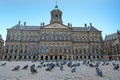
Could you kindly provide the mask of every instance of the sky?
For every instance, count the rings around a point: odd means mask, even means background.
[[[68,23],[72,23],[72,26],[75,27],[84,27],[85,22],[89,27],[89,25],[90,21],[91,22],[93,26],[102,32],[103,40],[106,34],[107,35],[118,32],[116,31],[119,30],[120,30],[120,0],[57,0],[57,2],[59,9],[63,12],[62,16],[63,24],[67,25]],[[34,25],[39,26],[41,22],[45,22],[45,24],[49,24],[50,22],[51,14],[50,16],[50,11],[54,8],[56,4],[56,0],[0,0],[0,33],[2,36],[4,40],[6,40],[7,30],[17,24],[19,24],[18,23],[20,19],[22,25],[25,21],[27,24],[28,25]]]

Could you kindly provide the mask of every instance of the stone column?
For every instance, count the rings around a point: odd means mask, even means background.
[[[86,59],[88,59],[88,55],[86,55]]]
[[[82,55],[82,61],[84,59],[84,55]]]
[[[55,60],[55,56],[53,54],[52,57],[53,55],[53,60]]]
[[[62,60],[64,60],[64,56],[62,56]]]
[[[75,57],[75,55],[73,59],[73,55],[71,55],[71,59],[72,61]]]
[[[41,59],[41,55],[39,54],[38,56],[38,60],[41,60],[40,57]]]
[[[45,60],[46,55],[43,55],[43,60]]]
[[[14,59],[14,55],[12,55],[12,59]]]
[[[26,59],[29,59],[29,56],[27,54]]]
[[[50,56],[48,56],[48,60],[50,60]]]

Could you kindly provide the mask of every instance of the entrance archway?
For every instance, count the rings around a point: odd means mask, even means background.
[[[78,56],[76,56],[76,59],[78,59]]]
[[[48,56],[45,56],[45,60],[48,60]]]
[[[31,59],[31,56],[29,56],[29,59]]]
[[[7,56],[5,56],[4,59],[7,59]]]
[[[16,59],[16,56],[14,56],[14,59]]]
[[[95,55],[93,55],[93,59],[95,59]]]
[[[22,59],[22,56],[20,54],[19,59]]]
[[[24,59],[26,59],[26,55],[25,54]]]
[[[71,56],[68,56],[68,60],[71,60]]]
[[[84,59],[86,59],[86,56],[84,56]]]
[[[68,57],[64,56],[64,60],[68,59],[66,58]]]
[[[43,60],[43,54],[41,57],[41,60]]]
[[[82,56],[80,56],[80,59],[82,59]]]
[[[60,56],[60,60],[62,60],[62,56],[60,54],[59,58]]]
[[[57,56],[55,56],[55,60],[57,60]]]
[[[99,59],[99,55],[97,55],[97,59]]]
[[[12,57],[10,54],[9,58],[11,59]]]
[[[36,59],[36,56],[33,56],[33,59]]]
[[[88,56],[88,59],[90,59],[90,56]]]
[[[51,56],[50,54],[50,60],[54,59],[53,58],[52,54]]]

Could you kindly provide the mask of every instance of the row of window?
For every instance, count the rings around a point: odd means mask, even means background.
[[[40,40],[38,37],[22,37],[21,41],[22,40],[23,41],[33,41],[46,40],[66,40],[70,41],[71,39],[71,37],[69,36],[41,36]],[[74,41],[76,42],[80,42],[82,41],[85,42],[89,40],[86,38],[76,38],[75,36]],[[99,39],[95,38],[90,38],[89,41],[101,41]],[[10,40],[20,40],[20,39],[21,38],[17,38],[15,39],[11,38]]]
[[[62,48],[71,48],[72,46],[70,43],[66,44],[59,43],[53,44],[55,43],[51,44],[52,43],[48,44],[42,43],[40,45],[41,48],[44,48],[49,47],[47,48],[51,47]],[[23,49],[27,48],[25,49],[30,48],[38,48],[38,46],[36,45],[28,45],[30,46],[26,45],[22,46],[24,45],[19,46],[21,45],[6,45],[6,48],[9,49],[9,48],[14,49],[16,49],[25,48]],[[76,45],[75,48],[89,48],[88,45]],[[93,45],[89,47],[91,48],[98,49],[99,48],[100,50],[101,46],[97,45]]]
[[[72,53],[71,51],[73,50],[69,49],[60,49],[62,48],[58,49],[54,49],[42,48],[44,49],[40,49],[40,53],[50,53],[48,52],[52,53],[54,52],[57,53]],[[23,52],[23,49],[6,49],[6,52],[4,53],[10,53],[8,52],[13,53],[28,53],[27,49],[26,48]],[[85,54],[89,51],[86,49],[75,49],[75,51],[73,51],[73,53],[78,53],[82,54],[83,52]],[[98,49],[92,49],[92,52],[95,53],[99,53],[101,51]],[[38,50],[32,49],[34,50],[29,50],[29,52],[38,53],[39,53]],[[10,50],[10,51],[9,52],[9,50]]]
[[[69,36],[43,36],[42,35],[41,40],[71,40],[71,37]]]
[[[70,35],[72,33],[68,32],[51,32],[53,31],[49,32],[45,31],[44,33],[44,31],[40,33],[43,35],[43,34],[54,35],[52,34],[61,35]]]
[[[16,40],[29,41],[33,41],[46,40],[71,40],[71,36],[41,36],[40,38],[38,37],[31,37],[33,36],[29,37],[24,37],[24,36],[20,38],[21,37],[15,37],[14,39],[13,35],[11,38],[7,38],[7,40]]]
[[[10,53],[23,53],[23,49],[19,49],[21,50],[17,49],[13,50],[15,49],[10,49]],[[8,50],[7,48],[5,53],[9,53],[9,48]],[[25,49],[24,53],[27,53],[27,49]]]

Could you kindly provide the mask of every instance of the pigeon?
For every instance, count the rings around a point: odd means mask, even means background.
[[[96,74],[101,77],[103,77],[102,72],[99,68],[96,68]]]
[[[19,64],[18,66],[17,66],[13,69],[11,70],[14,71],[18,71],[20,68]]]
[[[0,65],[1,66],[5,66],[6,64],[6,62]]]
[[[22,69],[26,70],[28,67],[28,65],[25,65]]]

